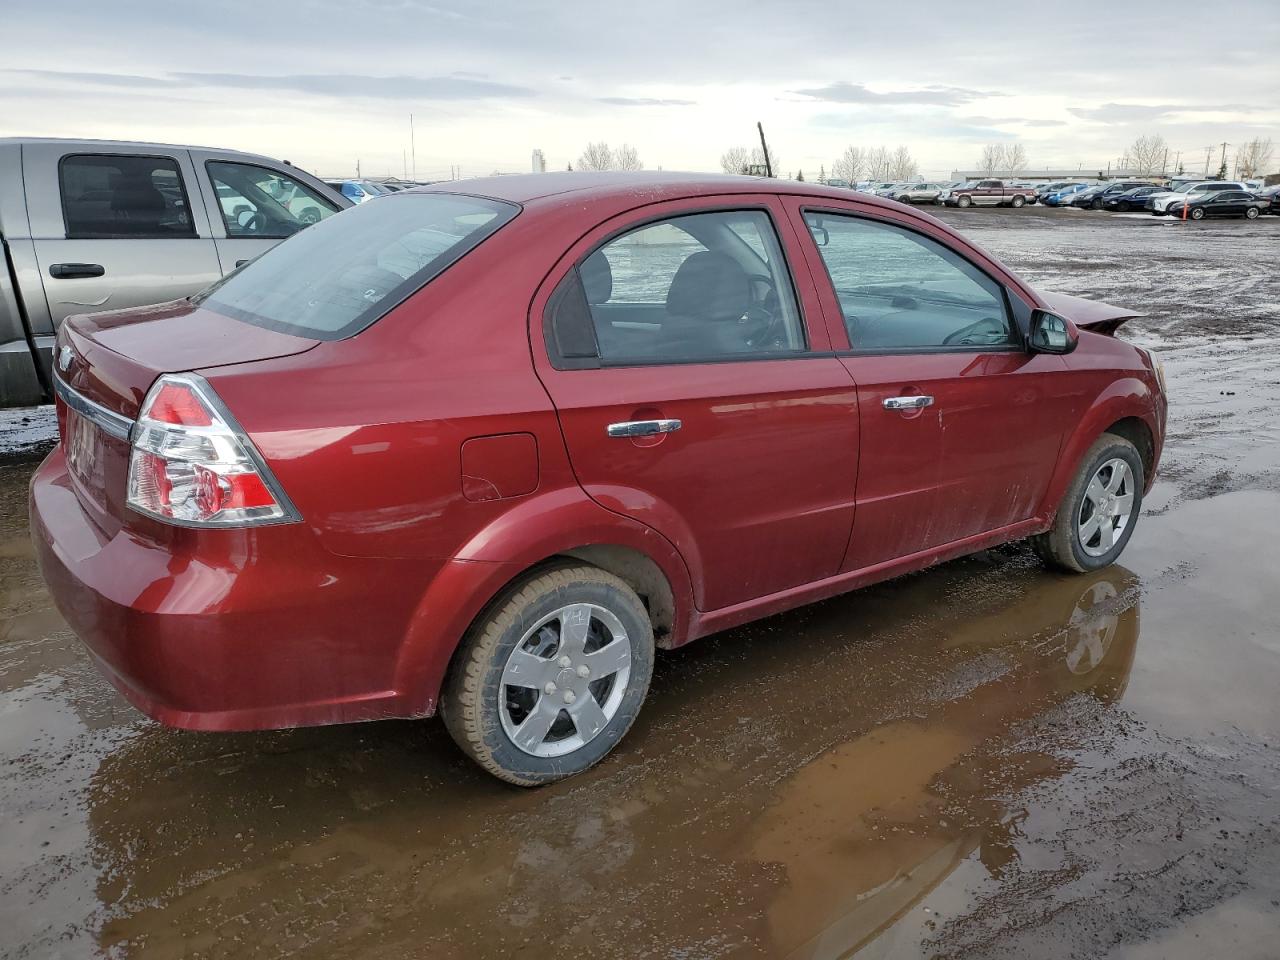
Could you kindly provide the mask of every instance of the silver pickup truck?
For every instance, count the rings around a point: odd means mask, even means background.
[[[287,163],[237,151],[131,142],[0,138],[0,407],[50,401],[51,350],[57,328],[65,316],[162,302],[188,296],[304,227],[351,205],[350,201],[320,181]]]

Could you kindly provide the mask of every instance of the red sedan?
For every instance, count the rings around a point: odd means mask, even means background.
[[[187,302],[69,319],[57,337],[54,368],[62,442],[33,477],[30,515],[41,567],[59,607],[113,683],[142,711],[165,724],[201,730],[255,729],[441,714],[460,747],[492,773],[516,784],[537,785],[580,772],[604,757],[626,733],[647,694],[656,647],[671,648],[725,628],[1014,539],[1031,538],[1047,562],[1079,572],[1111,564],[1131,537],[1161,451],[1167,410],[1159,362],[1111,334],[1132,312],[1073,297],[1041,295],[947,226],[901,204],[810,184],[726,177],[556,174],[468,181],[399,193],[313,225]]]

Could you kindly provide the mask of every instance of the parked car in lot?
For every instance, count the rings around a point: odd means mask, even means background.
[[[1194,200],[1216,192],[1233,191],[1245,191],[1244,183],[1228,181],[1194,181],[1181,183],[1169,192],[1154,194],[1148,197],[1144,207],[1157,216],[1169,215],[1170,207],[1175,204],[1181,205],[1189,200]]]
[[[1103,200],[1103,209],[1121,212],[1143,209],[1147,198],[1157,193],[1164,192],[1165,188],[1158,185],[1150,184],[1133,188],[1106,196]]]
[[[1092,571],[1115,561],[1134,531],[1162,449],[1167,407],[1160,363],[1112,334],[1134,311],[1072,296],[1039,293],[945,224],[895,203],[801,182],[648,174],[544,174],[463,181],[402,193],[319,222],[188,301],[69,320],[58,333],[56,379],[61,441],[32,478],[30,513],[35,552],[57,605],[113,683],[143,712],[170,725],[207,730],[254,729],[441,714],[462,749],[494,775],[526,786],[568,777],[601,760],[627,732],[648,691],[656,647],[672,648],[713,632],[1006,541],[1030,536],[1045,560],[1065,570]]]
[[[327,180],[326,184],[354,204],[364,202],[373,198],[390,194],[394,191],[367,180]]]
[[[1069,205],[1072,198],[1078,193],[1089,189],[1094,185],[1084,182],[1076,182],[1065,185],[1054,191],[1041,195],[1041,201],[1047,206],[1055,207]]]
[[[889,198],[898,189],[906,184],[899,181],[882,181],[874,185],[870,191],[874,196]]]
[[[1246,191],[1215,191],[1210,193],[1191,195],[1184,201],[1174,201],[1167,209],[1167,214],[1174,217],[1181,217],[1185,206],[1187,218],[1197,220],[1206,218],[1239,217],[1254,219],[1270,209],[1271,201],[1262,199]]]
[[[1153,185],[1148,181],[1112,181],[1096,185],[1086,190],[1078,192],[1071,197],[1069,202],[1071,206],[1094,210],[1101,210],[1105,208],[1106,201],[1130,190]]]
[[[1008,186],[1001,180],[987,179],[947,191],[942,198],[945,205],[966,208],[972,206],[1005,206],[1020,207],[1036,197],[1034,189]]]
[[[1266,212],[1275,215],[1280,215],[1280,184],[1269,187],[1265,187],[1256,193],[1259,198],[1268,201],[1268,208]]]
[[[939,203],[945,185],[935,182],[928,182],[901,185],[888,194],[890,198],[906,204],[925,203]]]
[[[188,296],[294,233],[351,204],[308,174],[286,163],[238,151],[147,143],[11,138],[0,142],[0,407],[52,401],[51,349],[56,331],[67,315],[136,306]]]

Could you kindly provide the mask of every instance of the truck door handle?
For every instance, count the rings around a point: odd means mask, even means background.
[[[235,268],[238,269],[244,265],[249,262],[249,257],[244,259],[240,259],[235,262]]]
[[[627,421],[607,425],[607,436],[612,437],[640,437],[673,432],[679,430],[682,426],[682,421],[678,419],[658,419],[652,420]]]
[[[63,279],[102,277],[105,273],[105,269],[101,264],[83,263],[57,263],[50,265],[48,273],[52,278]]]
[[[919,395],[915,396],[903,396],[884,398],[883,405],[884,409],[895,410],[919,409],[932,405],[935,400],[932,396]]]

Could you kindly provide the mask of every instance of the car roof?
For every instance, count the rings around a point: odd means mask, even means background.
[[[764,193],[827,197],[849,200],[851,195],[847,188],[829,187],[816,183],[737,175],[662,172],[557,172],[552,173],[497,176],[443,182],[403,191],[401,193],[442,192],[480,196],[521,204],[546,198],[573,195],[573,200],[616,198],[638,199],[647,203],[670,199],[738,193]],[[881,204],[887,209],[898,209],[896,204],[860,194],[857,199],[861,202]]]

